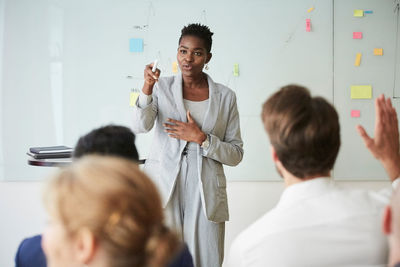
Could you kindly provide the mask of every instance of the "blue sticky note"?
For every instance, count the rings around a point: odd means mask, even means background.
[[[373,11],[371,10],[366,10],[365,9],[364,14],[373,14]]]
[[[143,52],[143,39],[139,38],[132,38],[130,39],[129,40],[129,46],[130,52]]]

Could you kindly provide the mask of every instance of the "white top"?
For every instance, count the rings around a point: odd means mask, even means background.
[[[302,266],[307,267],[336,266],[386,266],[388,249],[386,237],[381,231],[381,219],[384,206],[388,203],[392,189],[379,192],[360,190],[348,190],[340,188],[330,178],[318,178],[292,185],[285,189],[277,206],[267,213],[238,236],[231,247],[227,263],[227,267],[263,267],[268,266],[279,267]],[[393,186],[399,182],[398,178],[393,184]]]
[[[202,127],[207,109],[209,104],[209,99],[202,101],[192,101],[185,99],[184,100],[184,105],[186,110],[189,110],[191,116],[200,128]],[[192,142],[189,142],[189,144],[188,148],[191,149],[195,149],[197,144]]]
[[[185,99],[184,100],[184,105],[186,110],[190,112],[191,116],[195,121],[199,127],[200,128],[202,127],[206,111],[207,111],[209,102],[209,98],[203,101],[193,101]]]

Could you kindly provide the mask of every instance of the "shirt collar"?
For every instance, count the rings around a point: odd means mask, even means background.
[[[333,185],[333,181],[328,177],[318,177],[291,185],[285,189],[280,198],[279,202],[276,207],[279,208],[292,205],[300,201],[322,195],[330,191]]]

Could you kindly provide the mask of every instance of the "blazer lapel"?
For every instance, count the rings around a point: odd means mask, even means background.
[[[207,75],[209,90],[209,105],[205,116],[204,119],[202,127],[202,131],[206,133],[211,133],[215,125],[218,118],[218,117],[220,102],[221,95],[218,89],[216,84],[213,81],[210,76]]]
[[[186,110],[184,106],[183,99],[182,80],[182,76],[180,75],[176,75],[174,80],[173,87],[172,89],[176,106],[179,114],[181,118],[180,117],[180,121],[185,122],[187,122]]]

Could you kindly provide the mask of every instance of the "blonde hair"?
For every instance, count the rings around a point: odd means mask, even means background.
[[[157,189],[147,176],[141,171],[136,164],[124,159],[111,157],[97,156],[86,156],[69,167],[58,172],[48,185],[45,195],[45,204],[50,213],[60,219],[71,237],[77,234],[79,230],[85,228],[90,230],[108,255],[110,265],[116,267],[150,266],[148,267],[165,266],[176,253],[180,245],[176,236],[163,225],[163,209]]]

